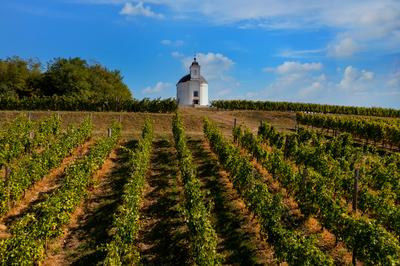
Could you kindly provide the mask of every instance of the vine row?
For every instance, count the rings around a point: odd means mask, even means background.
[[[150,157],[152,149],[153,131],[153,127],[150,120],[146,119],[142,132],[142,135],[135,150],[127,150],[129,154],[129,161],[131,173],[126,184],[124,186],[121,204],[114,215],[113,222],[113,234],[111,242],[107,244],[106,248],[107,254],[103,265],[138,265],[140,261],[140,255],[134,245],[135,238],[139,229],[139,213],[140,203],[142,199],[142,192],[144,187],[146,174],[150,161]]]
[[[26,189],[30,187],[33,183],[44,177],[52,168],[57,167],[68,154],[77,146],[82,143],[91,136],[92,128],[92,122],[87,118],[79,127],[75,128],[73,127],[67,130],[64,134],[60,134],[58,138],[51,146],[49,145],[42,151],[33,153],[29,156],[25,156],[19,160],[8,166],[8,173],[4,182],[0,182],[0,214],[2,214],[8,210],[11,203],[20,199]]]
[[[324,113],[347,114],[358,115],[375,116],[396,117],[400,117],[400,109],[372,107],[338,106],[340,105],[328,105],[308,103],[284,102],[261,101],[241,100],[217,100],[212,102],[212,106],[223,109],[238,110],[253,110],[276,111],[288,111],[297,112],[301,111],[308,112]]]
[[[14,223],[10,228],[11,237],[0,241],[0,265],[37,265],[44,258],[48,241],[49,240],[59,236],[64,232],[62,226],[69,222],[71,213],[75,210],[76,207],[87,194],[87,190],[92,182],[91,177],[94,172],[101,167],[108,155],[116,145],[120,135],[120,125],[114,124],[112,128],[112,137],[99,139],[96,143],[90,150],[88,155],[83,158],[76,161],[65,170],[65,174],[62,186],[52,193],[43,201],[34,206],[32,211],[26,214],[19,220]]]
[[[375,221],[371,219],[361,216],[356,216],[349,214],[346,208],[341,206],[340,199],[336,198],[332,189],[327,186],[327,179],[322,176],[311,168],[307,168],[307,171],[300,172],[293,169],[292,165],[285,161],[284,154],[281,150],[276,150],[271,152],[267,152],[260,139],[249,133],[253,137],[242,137],[246,134],[236,134],[235,138],[239,143],[243,147],[250,151],[257,160],[278,180],[295,196],[303,213],[307,215],[316,215],[324,226],[334,233],[338,239],[343,241],[359,257],[368,265],[392,265],[400,263],[400,241]]]
[[[204,194],[201,189],[201,185],[196,176],[196,169],[192,159],[192,156],[186,142],[186,138],[182,121],[180,115],[176,112],[172,122],[173,134],[179,161],[181,175],[183,180],[185,200],[185,213],[189,230],[190,248],[195,265],[215,265],[219,264],[217,250],[217,236],[210,220],[210,211],[204,203]]]
[[[386,122],[375,120],[358,119],[353,117],[333,116],[317,114],[313,114],[297,113],[296,116],[297,122],[301,124],[339,131],[347,132],[357,137],[365,139],[368,143],[370,139],[376,142],[381,142],[383,146],[386,143],[399,148],[400,146],[400,127],[395,124],[389,124]]]
[[[313,240],[302,235],[295,231],[285,228],[283,221],[283,216],[286,207],[282,204],[282,195],[278,194],[274,194],[269,191],[268,185],[263,182],[257,175],[254,175],[254,169],[249,159],[241,154],[239,149],[225,139],[215,125],[206,119],[204,123],[204,133],[214,151],[218,156],[221,163],[229,172],[233,185],[239,192],[244,199],[247,205],[257,216],[263,231],[268,234],[268,239],[274,246],[275,254],[280,260],[285,261],[290,265],[333,265],[333,260],[322,252],[315,244]]]
[[[24,154],[28,154],[34,151],[34,149],[41,147],[48,147],[52,141],[48,140],[54,140],[59,134],[61,130],[61,122],[58,116],[54,115],[39,122],[30,121],[25,115],[21,115],[6,126],[5,130],[0,132],[0,167],[7,166],[14,160]]]
[[[326,141],[322,136],[317,137],[314,132],[301,129],[295,134],[285,135],[276,131],[273,127],[265,122],[259,126],[258,135],[263,141],[267,141],[270,145],[275,147],[279,144],[285,156],[306,167],[312,167],[325,178],[327,187],[334,192],[335,197],[344,197],[349,203],[353,198],[354,190],[353,185],[354,181],[353,174],[356,168],[361,170],[361,177],[358,183],[359,208],[364,212],[370,213],[377,221],[400,236],[400,209],[396,206],[396,202],[399,192],[397,189],[400,181],[395,178],[400,179],[398,168],[396,163],[386,165],[385,169],[377,168],[377,162],[369,162],[359,163],[364,161],[360,149],[352,146],[351,137],[345,134]],[[373,191],[369,186],[379,187],[376,183],[379,179],[382,184],[386,179],[389,182],[380,186],[379,190]],[[249,132],[244,132],[243,138],[247,142],[251,141],[253,135]],[[282,139],[286,139],[285,144],[281,146]],[[378,173],[380,177],[370,177]],[[378,159],[379,155],[372,158]],[[363,157],[368,158],[367,153]],[[240,131],[238,127],[235,132]]]

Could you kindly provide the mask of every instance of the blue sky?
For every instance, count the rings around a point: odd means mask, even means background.
[[[400,0],[329,1],[307,0],[302,1],[290,0],[205,0],[201,1],[183,0],[159,0],[139,1],[117,0],[0,0],[0,59],[15,55],[25,58],[39,58],[43,63],[56,57],[80,57],[92,62],[99,62],[110,69],[119,69],[124,76],[124,80],[137,98],[175,97],[175,84],[186,72],[195,52],[202,68],[202,74],[209,82],[210,99],[241,99],[310,102],[347,105],[378,106],[400,108]]]

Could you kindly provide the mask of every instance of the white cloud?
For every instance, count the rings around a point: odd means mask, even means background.
[[[268,67],[264,68],[263,71],[268,72],[274,72],[278,74],[284,75],[285,74],[299,74],[307,72],[318,71],[322,70],[322,64],[320,63],[306,63],[302,64],[298,62],[294,61],[287,61],[282,64],[274,68]]]
[[[159,93],[167,89],[172,87],[172,85],[171,83],[167,83],[163,82],[159,81],[161,82],[157,82],[157,84],[155,86],[151,87],[147,87],[144,89],[142,91],[143,94],[152,94]]]
[[[135,5],[129,2],[126,2],[120,12],[121,15],[132,16],[142,16],[154,18],[158,18],[160,19],[164,17],[162,14],[155,13],[149,6],[144,6],[143,2],[140,2]]]
[[[286,50],[280,51],[277,55],[277,56],[287,58],[308,58],[323,55],[321,54],[327,50],[325,49],[319,49],[301,50],[294,50],[288,49]]]
[[[267,97],[284,97],[282,98],[274,98],[277,100],[289,100],[292,96],[300,97],[304,100],[308,99],[308,97],[318,91],[322,90],[323,85],[326,81],[326,76],[320,73],[324,65],[320,62],[302,63],[294,61],[286,61],[280,65],[273,67],[268,67],[263,69],[264,72],[270,72],[276,74],[275,80],[271,83],[269,85],[265,90]]]
[[[351,56],[360,50],[360,46],[351,38],[350,37],[346,37],[342,39],[341,39],[334,43],[331,43],[328,47],[328,55],[335,57],[347,57]]]
[[[329,28],[338,33],[327,46],[330,55],[339,56],[350,56],[361,51],[372,50],[391,53],[400,51],[400,0],[360,0],[356,1],[340,0],[331,1],[311,0],[300,1],[264,0],[248,0],[244,4],[243,0],[205,0],[194,2],[190,0],[147,0],[140,2],[135,6],[130,3],[138,1],[126,0],[68,0],[81,3],[125,5],[125,13],[136,15],[140,14],[152,17],[161,17],[162,15],[154,13],[149,7],[144,7],[142,3],[164,6],[171,18],[198,20],[205,23],[222,24],[232,24],[244,29],[255,28],[263,28],[267,30],[311,30]]]
[[[370,84],[370,83],[374,78],[375,74],[373,72],[364,70],[360,71],[356,68],[352,66],[347,66],[344,71],[342,80],[340,82],[338,86],[339,89],[350,91],[365,91],[369,88]]]
[[[205,54],[203,53],[198,53],[196,56],[197,60],[201,66],[201,72],[204,77],[208,80],[228,80],[231,78],[226,73],[233,67],[234,63],[231,59],[227,57],[222,54],[209,52]],[[181,60],[184,66],[187,70],[193,61],[193,57],[186,57]]]
[[[184,41],[183,40],[179,40],[173,41],[168,39],[164,39],[163,41],[162,39],[160,43],[167,46],[172,46],[179,47],[184,45]]]
[[[273,67],[264,68],[263,71],[275,74],[273,81],[268,85],[262,94],[269,99],[278,100],[284,100],[299,101],[300,98],[303,101],[310,101],[324,92],[328,86],[328,81],[326,76],[321,72],[323,68],[323,64],[319,62],[304,63],[293,61],[286,61],[280,65]],[[253,94],[250,96],[260,96],[260,94]]]
[[[303,98],[307,97],[312,94],[322,89],[323,86],[320,81],[314,81],[311,85],[307,87],[300,90],[299,92],[299,96],[303,97]]]
[[[183,54],[177,51],[175,51],[171,53],[171,56],[174,58],[182,58],[185,56]]]
[[[170,40],[164,39],[166,40],[161,40],[161,42],[160,43],[164,45],[171,45],[172,43],[172,41]]]
[[[363,80],[370,81],[374,79],[375,75],[376,74],[370,71],[362,70],[361,76],[361,80]]]
[[[388,87],[396,89],[400,91],[400,70],[398,70],[390,75],[386,83]]]
[[[230,95],[232,91],[232,89],[228,89],[230,88],[226,89],[222,89],[217,92],[217,96],[220,96],[221,97]]]

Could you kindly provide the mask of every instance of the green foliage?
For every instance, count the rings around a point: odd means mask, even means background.
[[[235,109],[244,110],[254,110],[277,111],[289,111],[298,112],[302,111],[305,112],[326,113],[351,114],[356,115],[379,116],[400,117],[400,110],[388,108],[370,107],[339,106],[337,105],[327,105],[306,103],[286,102],[256,101],[242,100],[216,100],[211,103],[213,107],[224,109],[237,110]]]
[[[4,60],[0,60],[0,95],[15,96],[30,96],[34,95],[38,93],[38,89],[37,84],[41,74],[40,68],[41,66],[40,62],[31,59],[27,60],[24,60],[18,57],[12,57]]]
[[[284,217],[284,213],[288,211],[282,201],[282,197],[279,193],[273,194],[269,191],[268,185],[263,182],[255,173],[248,157],[241,155],[240,149],[236,147],[225,139],[215,125],[206,119],[204,123],[204,134],[209,141],[212,148],[218,156],[221,163],[229,172],[229,177],[234,185],[241,195],[252,212],[255,213],[261,225],[262,229],[268,236],[269,241],[273,243],[275,254],[280,260],[285,261],[290,265],[333,265],[333,260],[318,249],[312,239],[307,238],[295,231],[285,227],[283,221]],[[252,134],[240,132],[237,128],[234,131],[234,137],[240,142],[253,141],[244,135]],[[261,148],[251,149],[260,156],[261,160],[267,153],[260,153]]]
[[[331,164],[323,158],[324,154],[318,157],[318,155],[322,150],[315,150],[315,152],[306,152],[307,156],[301,155],[303,148],[298,146],[297,153],[304,158],[296,157],[297,163],[307,160],[306,165],[312,165],[322,172],[327,171],[322,175],[311,167],[307,167],[307,173],[294,170],[289,163],[284,160],[282,151],[278,149],[270,153],[266,152],[257,158],[268,171],[296,198],[303,213],[307,215],[313,214],[317,216],[324,227],[330,230],[350,248],[357,250],[357,254],[363,261],[366,265],[394,265],[400,263],[400,244],[397,238],[390,233],[373,219],[355,216],[348,214],[347,206],[342,206],[340,198],[336,196],[334,187],[339,185],[335,181],[340,182],[342,177],[346,180],[347,178],[339,174],[339,178],[335,178],[335,171],[331,172],[325,168],[335,164],[333,159]],[[248,137],[238,140],[241,145],[250,151],[257,150],[256,146],[261,147],[261,143],[260,139],[269,139],[265,135],[260,138],[253,137],[251,142]],[[331,173],[334,175],[327,177],[325,173]],[[253,152],[254,157],[259,155]],[[333,169],[341,169],[335,166]]]
[[[185,205],[185,214],[189,230],[191,255],[195,265],[219,265],[216,247],[217,247],[217,236],[210,220],[210,212],[204,203],[204,194],[201,189],[200,181],[197,179],[196,174],[195,166],[192,160],[192,156],[188,147],[187,147],[183,124],[179,113],[176,113],[172,122],[174,139],[179,161],[180,169],[184,185]]]
[[[372,119],[352,117],[333,116],[317,114],[296,113],[297,123],[318,127],[321,128],[337,130],[347,132],[355,136],[366,139],[367,141],[372,140],[375,142],[379,142],[388,143],[400,147],[400,126],[397,121]]]
[[[123,111],[132,112],[143,112],[164,113],[176,111],[178,106],[175,99],[170,98],[166,99],[157,99],[151,100],[147,98],[140,100],[133,99],[122,100],[118,98],[109,98],[111,97],[104,98],[95,96],[87,98],[80,97],[76,95],[61,96],[31,97],[30,98],[0,97],[0,110],[51,110],[58,111],[56,110],[71,111],[112,111],[119,112]]]
[[[0,61],[0,110],[53,110],[76,111],[107,111],[156,112],[160,113],[173,112],[178,108],[175,99],[157,99],[151,100],[147,99],[139,100],[133,99],[129,88],[124,84],[122,74],[117,70],[110,70],[97,63],[91,64],[80,58],[56,58],[48,63],[46,71],[42,72],[39,62],[32,60],[25,60],[15,57]]]
[[[153,127],[150,120],[146,119],[144,127],[142,131],[142,136],[135,151],[129,150],[129,160],[131,172],[127,182],[124,186],[122,198],[122,202],[114,216],[113,225],[113,234],[111,242],[106,245],[107,255],[103,264],[112,266],[117,265],[137,265],[140,261],[140,255],[135,246],[134,242],[136,235],[139,230],[139,212],[146,175],[148,168],[152,149],[153,131]]]
[[[74,95],[85,98],[89,98],[94,96],[104,98],[104,97],[117,98],[124,100],[131,99],[131,95],[129,90],[125,84],[123,83],[121,74],[117,71],[110,71],[98,64],[90,65],[84,60],[79,58],[71,58],[67,59],[61,58],[56,58],[48,64],[47,71],[43,74],[41,86],[43,95],[47,96],[58,95]]]
[[[13,237],[0,241],[0,265],[37,265],[44,258],[46,245],[47,241],[62,234],[62,226],[68,222],[70,218],[70,214],[74,211],[76,207],[87,194],[87,190],[91,183],[91,177],[94,172],[99,169],[118,141],[120,134],[120,125],[114,124],[112,128],[113,133],[111,138],[101,138],[90,150],[88,155],[83,158],[76,161],[65,170],[65,174],[62,186],[49,195],[44,201],[34,206],[33,210],[25,215],[14,223],[10,228]]]
[[[46,71],[42,72],[40,66],[40,62],[32,60],[24,60],[18,57],[15,57],[4,60],[0,60],[0,97],[14,97],[19,98],[37,96],[73,96],[85,99],[96,98],[115,98],[121,100],[131,100],[132,96],[129,89],[123,82],[123,78],[120,72],[116,70],[111,71],[97,63],[92,65],[80,58],[56,58],[48,63]]]
[[[296,149],[288,149],[288,156],[299,165],[311,167],[319,173],[325,178],[325,186],[334,193],[335,197],[342,197],[350,202],[353,196],[353,173],[356,164],[358,166],[361,160],[360,149],[352,146],[351,136],[348,134],[342,134],[331,139],[327,140],[322,137],[317,138],[313,132],[302,128],[297,134],[292,134],[288,136],[292,141],[287,144],[296,143]],[[400,210],[395,203],[400,197],[400,171],[397,163],[398,157],[394,155],[388,157],[388,163],[378,155],[371,155],[364,154],[364,157],[369,158],[364,163],[361,169],[361,173],[362,177],[359,183],[359,209],[370,214],[380,223],[400,236]],[[272,147],[279,148],[276,142],[274,142],[275,136],[261,129],[264,127],[272,127],[264,121],[259,128],[259,135],[263,141],[267,141]],[[377,191],[371,192],[370,187]]]
[[[8,202],[16,201],[20,199],[23,192],[35,182],[44,177],[52,168],[56,167],[62,162],[63,158],[69,154],[74,148],[85,140],[90,137],[92,129],[91,121],[87,119],[77,128],[71,128],[63,134],[59,134],[54,141],[50,140],[51,135],[59,131],[60,125],[59,119],[55,116],[42,122],[40,129],[36,133],[36,142],[38,139],[44,148],[42,151],[31,153],[8,165],[11,172],[0,188],[0,191],[4,192],[0,199],[0,214],[8,210]]]
[[[35,124],[26,117],[21,115],[16,118],[13,122],[5,126],[5,130],[0,133],[0,167],[9,164],[12,160],[16,158],[25,152],[28,148],[33,146],[33,142],[30,137],[30,133],[33,132]]]

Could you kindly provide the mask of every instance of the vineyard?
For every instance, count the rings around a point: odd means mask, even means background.
[[[223,109],[255,109],[259,111],[229,111],[182,109],[172,114],[158,114],[140,113],[136,116],[122,113],[100,114],[82,113],[75,120],[73,113],[2,113],[0,139],[0,265],[299,265],[400,265],[400,124],[397,110],[344,108],[336,106],[310,105],[308,113],[300,112],[305,106],[293,104],[255,103],[240,101],[213,103]]]

